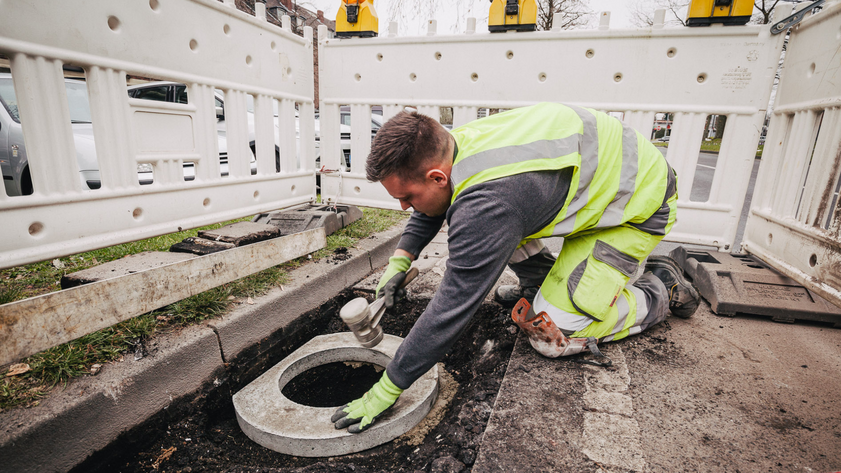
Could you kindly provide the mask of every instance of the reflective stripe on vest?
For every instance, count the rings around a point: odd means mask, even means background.
[[[535,106],[512,110],[465,125],[452,131],[459,149],[451,174],[454,185],[453,201],[465,189],[476,184],[524,172],[553,170],[574,167],[568,199],[556,218],[545,228],[530,236],[526,240],[549,236],[566,236],[590,229],[616,226],[626,222],[642,222],[660,207],[667,185],[667,165],[662,155],[633,129],[618,120],[600,112],[573,106],[554,104],[540,104]],[[640,155],[642,145],[646,151]],[[640,185],[643,178],[646,185]]]

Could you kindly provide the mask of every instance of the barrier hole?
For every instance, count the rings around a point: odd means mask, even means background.
[[[160,7],[159,1],[157,0],[150,0],[149,2],[150,8],[154,11],[158,11]]]
[[[507,59],[513,59],[514,55],[513,51],[510,50],[506,52],[506,55]]]
[[[697,76],[697,82],[699,83],[703,83],[705,82],[707,78],[707,74],[706,73],[702,73]]]
[[[290,189],[290,190],[293,194],[296,190],[296,186],[294,185],[292,185]]]
[[[376,57],[377,57],[377,60],[381,62],[382,61],[384,56],[383,55],[382,53],[378,53]]]
[[[374,384],[381,378],[382,367],[368,363],[348,361],[350,362],[334,362],[315,367],[300,374],[288,382],[281,390],[282,394],[295,403],[313,407],[339,407],[361,397]]]
[[[258,199],[259,195],[259,191],[255,191],[254,190],[253,197],[255,200]]]
[[[286,71],[287,76],[290,76],[292,74],[292,70],[291,66],[287,66]]]
[[[693,184],[690,194],[690,201],[705,202],[710,198],[713,181],[716,175],[719,152],[724,137],[728,116],[711,114],[707,116],[704,126],[702,143],[698,153]]]
[[[410,81],[416,81],[417,77],[415,73],[410,73],[409,77],[410,79]]]
[[[773,241],[773,235],[772,233],[768,233],[766,241],[767,241],[767,245],[771,245]]]
[[[434,56],[436,60],[441,60],[442,56],[442,53],[436,51]]]
[[[354,76],[354,77],[357,82],[361,81],[361,75],[358,73],[357,72]]]
[[[616,83],[621,82],[623,78],[623,76],[621,73],[616,73],[613,78]]]
[[[210,207],[210,197],[205,197],[201,204],[206,207]]]
[[[191,39],[189,45],[190,49],[195,52],[196,51],[198,47],[198,43],[195,39]]]
[[[589,49],[585,52],[585,56],[588,58],[593,58],[595,54],[595,52],[593,49]]]
[[[800,182],[798,191],[797,206],[795,214],[796,218],[802,222],[806,218],[801,214],[803,197],[805,193],[806,186],[810,179],[811,167],[816,162],[815,157],[815,152],[820,135],[824,113],[822,109],[814,115],[814,120],[812,128],[813,135],[809,142],[810,149],[808,150],[809,160],[805,165],[805,169]]]
[[[36,236],[40,234],[43,230],[44,226],[41,222],[34,222],[29,226],[28,231],[31,236]]]
[[[833,217],[836,213],[836,210],[841,192],[841,175],[838,176],[836,176],[836,182],[832,196],[830,205],[825,222],[823,226],[824,230],[829,230]]]
[[[472,73],[471,76],[471,80],[475,82],[478,81],[479,76],[478,75],[477,73]]]
[[[119,31],[121,24],[120,20],[116,17],[114,16],[110,16],[107,21],[108,25],[111,30],[115,32]]]
[[[675,56],[677,51],[676,48],[669,48],[667,51],[667,57],[672,58]]]
[[[811,78],[814,74],[816,69],[816,63],[811,63],[807,73],[807,78]]]
[[[355,186],[354,189],[353,189],[356,194],[360,194],[361,192],[361,188],[359,186]]]
[[[545,82],[547,78],[547,77],[546,73],[541,72],[538,76],[538,80],[541,82]]]
[[[272,41],[270,45],[270,47],[272,51],[276,51],[276,42]]]
[[[196,172],[195,174],[196,166],[196,162],[184,161],[183,164],[183,173],[184,181],[191,181],[195,180]]]
[[[226,23],[223,27],[223,31],[225,35],[230,35],[230,31],[231,29],[229,25],[227,24]]]
[[[451,129],[453,125],[453,114],[454,112],[452,107],[440,107],[439,112],[439,122],[447,128]]]
[[[252,62],[252,57],[249,55],[247,55],[245,59],[246,64],[250,66]]]
[[[133,209],[132,215],[134,219],[138,220],[142,217],[143,211],[140,207]]]
[[[815,267],[817,264],[817,258],[816,254],[812,254],[809,259],[809,263],[810,267]]]

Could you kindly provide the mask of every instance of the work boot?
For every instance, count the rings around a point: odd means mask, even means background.
[[[521,298],[525,298],[531,305],[540,287],[538,286],[504,285],[497,287],[493,298],[499,303],[505,307],[513,307]]]
[[[645,272],[650,272],[664,283],[669,294],[669,308],[671,313],[676,316],[682,318],[688,318],[692,316],[699,306],[700,300],[700,296],[696,289],[689,281],[684,278],[682,269],[675,260],[667,256],[660,256],[657,255],[649,257],[645,267]]]

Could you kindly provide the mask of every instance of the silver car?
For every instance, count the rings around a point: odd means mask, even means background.
[[[33,187],[11,74],[7,73],[0,73],[0,151],[0,162],[6,194],[10,196],[28,195],[33,193]],[[95,190],[101,187],[100,173],[96,156],[90,108],[85,81],[65,79],[65,85],[78,164],[83,189]],[[223,177],[228,175],[227,145],[224,126],[223,101],[216,104],[219,110],[218,143],[220,159],[220,172]],[[153,183],[153,166],[149,164],[140,164],[137,169],[139,184],[144,185]],[[189,181],[195,178],[195,163],[184,162],[184,180]],[[256,161],[252,152],[251,161],[251,174],[256,174]]]
[[[0,73],[0,135],[0,162],[5,190],[8,196],[29,195],[33,192],[32,182],[18,109],[16,96],[14,91],[11,74],[7,73]],[[85,189],[97,189],[101,186],[94,143],[90,109],[87,96],[86,83],[77,80],[66,79],[65,84],[70,112],[71,123],[82,185]]]

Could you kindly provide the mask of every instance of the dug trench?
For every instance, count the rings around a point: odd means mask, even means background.
[[[178,400],[146,422],[126,433],[76,467],[73,472],[148,472],[153,471],[194,472],[296,472],[469,471],[474,462],[515,342],[517,330],[510,317],[510,311],[494,303],[483,304],[460,339],[438,366],[444,370],[440,397],[450,399],[435,416],[435,408],[425,421],[427,425],[393,441],[361,453],[329,458],[307,458],[284,455],[261,446],[247,437],[237,423],[231,397],[238,391],[316,335],[347,331],[338,314],[339,309],[354,297],[371,295],[349,289],[317,309],[304,314],[296,323],[268,337],[227,364],[225,372],[194,395]],[[284,388],[284,395],[304,404],[322,407],[339,406],[360,395],[379,378],[378,367],[340,364],[320,366],[293,380]],[[430,300],[411,295],[383,318],[382,325],[386,333],[405,337]]]

